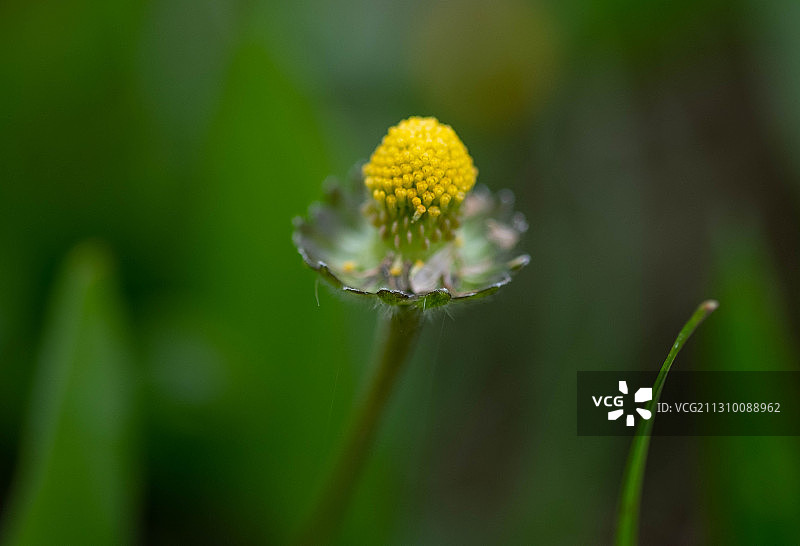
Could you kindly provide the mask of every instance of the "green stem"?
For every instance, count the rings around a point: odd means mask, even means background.
[[[641,495],[651,432],[654,424],[657,404],[667,375],[676,357],[688,339],[703,320],[718,307],[718,303],[712,299],[702,303],[682,328],[664,362],[653,386],[653,397],[646,408],[654,414],[652,419],[640,421],[631,445],[623,476],[621,497],[618,510],[617,531],[615,542],[616,546],[631,546],[637,544]]]
[[[331,541],[344,515],[366,461],[382,415],[396,384],[397,379],[416,341],[422,322],[422,311],[412,307],[398,307],[391,317],[383,341],[375,374],[365,399],[357,411],[353,424],[333,472],[298,543],[303,544],[325,544]]]

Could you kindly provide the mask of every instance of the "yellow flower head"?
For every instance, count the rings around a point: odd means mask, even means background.
[[[442,124],[435,118],[410,117],[391,128],[363,168],[364,182],[373,199],[367,209],[368,214],[384,238],[392,242],[396,248],[427,250],[431,245],[443,240],[452,240],[458,224],[458,208],[475,183],[477,173],[467,149],[450,126]]]
[[[513,195],[507,190],[496,196],[486,187],[474,189],[477,173],[468,151],[450,126],[441,124],[434,118],[410,117],[390,129],[362,169],[362,176],[351,176],[341,183],[334,178],[327,180],[324,200],[309,207],[308,218],[295,218],[293,240],[304,261],[334,287],[350,294],[374,298],[392,307],[412,307],[423,311],[456,302],[489,296],[510,282],[512,275],[529,263],[529,256],[510,254],[527,226],[523,216],[513,208]]]

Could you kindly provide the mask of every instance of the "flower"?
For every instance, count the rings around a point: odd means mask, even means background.
[[[366,187],[373,199],[366,212],[383,237],[405,256],[412,257],[424,254],[433,243],[453,240],[458,226],[458,213],[465,196],[474,186],[477,173],[468,151],[450,126],[440,124],[435,118],[412,117],[391,128],[362,170]]]
[[[293,240],[304,261],[335,287],[349,293],[376,298],[389,305],[407,305],[428,309],[492,294],[511,280],[511,275],[529,263],[530,257],[524,254],[512,257],[512,252],[527,225],[523,216],[513,210],[513,194],[506,190],[494,195],[484,186],[475,186],[477,171],[467,149],[450,126],[442,124],[434,118],[411,117],[392,127],[366,163],[343,183],[330,179],[326,181],[324,200],[309,207],[308,219],[296,218]]]

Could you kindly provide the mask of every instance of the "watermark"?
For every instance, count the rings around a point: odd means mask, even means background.
[[[800,372],[757,372],[753,371],[731,372],[698,372],[672,371],[667,377],[660,397],[656,402],[653,388],[658,372],[602,371],[578,371],[577,376],[577,435],[633,435],[639,428],[639,423],[648,422],[652,426],[649,434],[667,436],[793,436],[800,435]]]
[[[599,407],[601,403],[607,407],[612,407],[613,400],[613,407],[619,408],[608,411],[608,420],[612,421],[621,418],[625,413],[624,407],[624,395],[628,394],[627,382],[623,380],[618,382],[618,389],[620,394],[616,396],[592,396],[592,400],[595,406]],[[652,388],[641,387],[634,393],[634,402],[638,404],[648,402],[652,400]],[[638,407],[634,410],[642,418],[646,420],[651,419],[652,415],[651,411],[642,407]],[[628,413],[625,420],[626,426],[633,427],[635,423],[635,415],[632,413]]]

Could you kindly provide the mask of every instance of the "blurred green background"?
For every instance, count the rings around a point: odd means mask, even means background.
[[[596,544],[610,541],[628,438],[576,437],[575,372],[580,369],[657,369],[682,323],[702,299],[715,296],[722,304],[675,363],[678,369],[797,369],[800,293],[800,4],[792,0],[532,2],[521,0],[446,2],[130,0],[5,1],[0,6],[0,530],[6,544],[279,544],[286,541],[313,501],[370,370],[377,313],[319,287],[290,244],[291,219],[321,195],[321,182],[368,156],[389,126],[410,115],[434,115],[457,130],[480,168],[479,181],[494,189],[511,188],[531,227],[522,244],[533,263],[490,303],[432,317],[393,400],[339,539],[342,544]],[[641,535],[643,544],[799,544],[800,538],[800,442],[798,438],[658,438],[653,439],[644,492]]]

